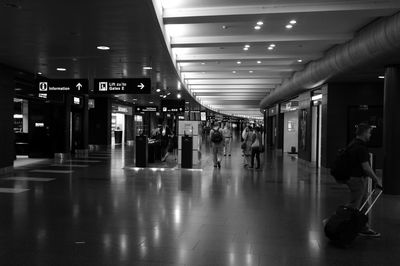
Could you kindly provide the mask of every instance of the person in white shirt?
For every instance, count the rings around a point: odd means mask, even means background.
[[[231,143],[232,145],[232,132],[230,128],[230,125],[227,123],[224,128],[223,130],[223,134],[225,141],[224,152],[224,156],[228,155],[231,156],[231,152],[232,148]]]

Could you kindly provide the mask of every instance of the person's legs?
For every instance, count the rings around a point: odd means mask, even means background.
[[[257,168],[256,166],[257,169],[260,168],[260,152],[259,148],[256,148],[255,154],[256,156],[257,164]]]
[[[366,178],[355,177],[351,177],[346,183],[350,190],[350,202],[346,205],[349,207],[357,209],[361,207],[361,205],[363,198],[365,198],[366,187],[367,181],[366,183]]]
[[[228,149],[227,147],[228,151],[230,157],[231,156],[232,148],[232,138],[229,138],[228,141],[228,147],[227,145]]]
[[[213,152],[213,159],[214,167],[218,166],[217,165],[217,154],[218,150],[217,145],[213,144],[212,150]]]
[[[253,168],[254,166],[254,158],[256,154],[256,150],[252,148],[251,153],[251,154],[250,168]]]

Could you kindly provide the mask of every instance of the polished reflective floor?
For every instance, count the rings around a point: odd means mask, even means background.
[[[318,171],[308,164],[290,156],[269,152],[265,155],[262,170],[251,170],[244,168],[239,143],[235,143],[232,157],[224,157],[221,169],[214,169],[209,145],[205,141],[201,165],[198,169],[188,170],[173,168],[175,161],[172,156],[164,164],[145,169],[134,168],[133,151],[129,147],[93,152],[86,158],[73,158],[67,161],[47,161],[17,168],[14,176],[0,178],[0,265],[241,265],[305,265],[400,265],[400,198],[385,196],[379,200],[373,212],[372,223],[375,229],[382,233],[382,239],[370,239],[358,238],[352,247],[345,249],[337,249],[324,238],[321,221],[332,213],[338,205],[347,201],[347,192],[345,187],[334,183],[324,170]]]

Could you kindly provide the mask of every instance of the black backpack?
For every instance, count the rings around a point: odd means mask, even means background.
[[[350,178],[352,166],[348,155],[348,151],[351,149],[354,144],[355,143],[351,143],[350,145],[343,149],[339,149],[330,171],[331,174],[335,179],[338,183],[346,183]]]
[[[213,132],[211,136],[211,141],[214,143],[220,143],[223,139],[222,132],[221,134],[219,127],[217,130],[213,130]]]

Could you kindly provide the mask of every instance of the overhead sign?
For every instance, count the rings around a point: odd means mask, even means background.
[[[132,115],[132,107],[125,106],[119,105],[112,105],[112,112],[115,113],[120,113],[128,115]]]
[[[158,112],[159,110],[157,106],[139,106],[135,107],[136,112]]]
[[[94,79],[94,93],[99,94],[151,94],[151,80],[148,78],[132,78],[128,79]]]
[[[184,112],[185,110],[185,100],[177,100],[167,99],[165,100],[161,100],[161,107],[163,112]]]
[[[42,94],[45,93],[73,93],[88,94],[89,88],[89,84],[87,79],[49,79],[45,80],[38,80],[36,81],[38,90],[38,92]]]

